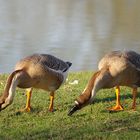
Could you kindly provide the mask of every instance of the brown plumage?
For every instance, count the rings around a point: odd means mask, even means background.
[[[1,110],[5,108],[13,102],[13,100],[15,92],[16,87],[24,88],[28,89],[27,96],[27,101],[25,110],[30,111],[30,100],[31,96],[32,88],[36,88],[43,89],[47,91],[50,91],[50,95],[51,101],[49,109],[51,111],[53,111],[53,107],[54,93],[62,84],[66,79],[68,70],[72,63],[68,62],[64,62],[64,61],[57,58],[51,55],[45,54],[34,54],[23,59],[18,62],[15,67],[15,71],[9,75],[4,91],[1,97],[0,98],[0,108]]]
[[[123,108],[120,103],[120,90],[119,86],[125,86],[132,87],[133,89],[133,103],[132,108],[135,109],[136,105],[136,101],[137,87],[140,87],[140,55],[137,53],[133,51],[127,51],[123,52],[119,51],[114,51],[104,56],[99,63],[98,67],[99,69],[97,73],[95,73],[89,81],[85,89],[75,102],[75,104],[69,112],[68,115],[72,115],[75,111],[80,109],[85,106],[93,102],[97,92],[101,89],[110,88],[116,87],[116,94],[117,98],[116,102],[116,106],[110,109],[111,110],[123,110]]]

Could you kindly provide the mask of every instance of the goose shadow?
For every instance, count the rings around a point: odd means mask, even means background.
[[[95,105],[93,104],[98,103],[103,102],[101,103],[109,102],[116,101],[116,96],[111,96],[113,97],[107,97],[103,98],[99,99],[101,98],[96,98],[93,102],[92,104],[91,102],[91,105]],[[124,95],[125,94],[121,95],[120,96],[121,100],[131,99],[134,100],[132,99],[133,97],[131,93],[127,93]],[[103,110],[102,112],[116,113],[117,113],[117,111]],[[136,97],[136,101],[139,97],[140,99],[140,96],[139,91]],[[114,93],[114,95],[115,95],[115,94]]]
[[[92,104],[102,102],[108,102],[116,100],[116,96],[111,96],[113,97],[107,97],[100,99],[101,98],[96,98],[93,102]],[[126,95],[120,95],[121,100],[130,99],[131,98],[132,100],[132,94],[128,93],[124,94]],[[135,99],[140,98],[140,94],[138,93],[136,97],[137,98]],[[115,95],[115,94],[114,93],[114,95]]]

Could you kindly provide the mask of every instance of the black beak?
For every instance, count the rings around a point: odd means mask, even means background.
[[[76,111],[80,109],[77,105],[75,105],[69,110],[68,115],[69,116],[70,116]]]

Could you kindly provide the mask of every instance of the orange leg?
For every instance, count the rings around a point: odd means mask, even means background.
[[[137,92],[137,88],[133,88],[133,93],[132,91],[133,97],[132,109],[135,110],[136,108],[136,100]]]
[[[49,111],[52,112],[55,110],[53,109],[54,103],[54,92],[51,92],[50,95],[50,100]]]
[[[116,91],[115,89],[116,93],[116,105],[108,110],[112,111],[118,111],[123,110],[123,108],[120,102],[120,87],[118,86],[116,86]]]
[[[30,100],[31,101],[32,88],[29,89],[27,89],[26,96],[27,94],[26,107],[25,108],[20,111],[25,111],[30,112],[31,110]]]

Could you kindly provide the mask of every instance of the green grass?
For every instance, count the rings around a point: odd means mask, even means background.
[[[20,140],[24,139],[31,140],[29,139],[36,140],[46,140],[50,139],[51,140],[80,140],[78,139],[85,140],[83,139],[90,140],[136,140],[140,140],[140,95],[138,95],[137,100],[137,107],[136,111],[130,110],[132,104],[131,93],[131,89],[126,87],[121,88],[121,102],[125,109],[126,110],[114,113],[109,113],[106,109],[115,105],[115,96],[114,89],[104,90],[100,90],[97,94],[96,98],[95,103],[86,107],[81,110],[76,112],[72,117],[67,116],[68,111],[73,104],[75,99],[83,90],[92,74],[91,72],[79,72],[75,73],[70,73],[67,82],[56,92],[55,97],[55,107],[56,111],[52,113],[48,112],[49,100],[49,93],[45,91],[41,90],[34,89],[33,91],[31,104],[33,109],[30,113],[25,112],[23,113],[19,113],[19,110],[25,106],[26,98],[25,94],[23,89],[17,89],[15,98],[13,104],[12,104],[4,110],[0,112],[0,140],[11,140],[15,139]],[[2,92],[6,81],[7,75],[0,75],[0,92]],[[79,83],[76,85],[71,85],[68,83],[73,81],[78,79]]]

